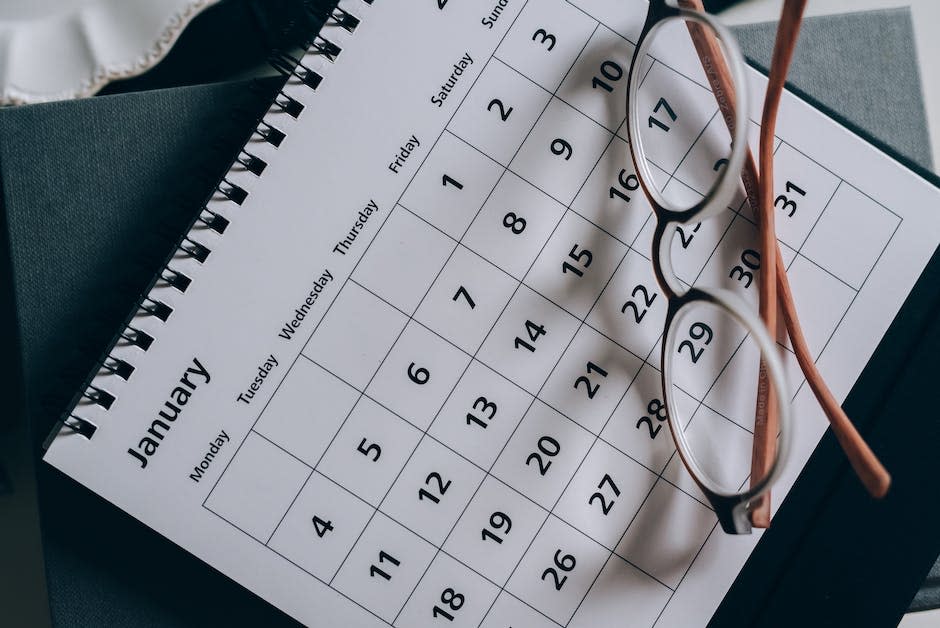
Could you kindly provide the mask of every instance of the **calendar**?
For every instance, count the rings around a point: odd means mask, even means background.
[[[64,428],[51,441],[46,460],[304,623],[321,626],[694,626],[706,624],[761,535],[728,536],[676,455],[666,419],[659,368],[666,304],[649,262],[654,218],[636,181],[625,126],[626,77],[647,6],[639,0],[431,0],[403,3],[343,0],[339,7],[356,22],[328,23],[321,35],[342,51],[302,60],[324,77],[315,91],[294,76],[279,101],[264,119],[282,138],[256,133],[244,149],[267,164],[262,176],[237,163],[205,209],[229,221],[224,233],[197,227],[187,236],[211,254],[174,259],[173,270],[192,279],[187,290],[159,281],[150,295],[174,310],[167,320],[136,316],[132,327],[153,339],[146,351],[125,336],[111,351],[137,366],[131,378],[99,373],[93,383],[115,397],[109,408],[81,401],[72,412],[95,427],[93,438]],[[848,393],[940,240],[939,191],[790,94],[783,95],[774,155],[778,237],[800,315],[817,364],[840,400]],[[688,37],[658,44],[645,64],[640,111],[667,100],[672,125],[649,144],[649,158],[667,193],[695,201],[708,191],[717,175],[711,150],[724,125]],[[747,485],[755,405],[757,349],[749,340],[715,326],[717,337],[692,360],[677,360],[683,383],[677,401],[690,433],[715,447],[731,484]],[[727,288],[757,306],[757,226],[742,192],[722,215],[681,229],[672,245],[673,268],[683,284]],[[773,498],[779,504],[827,427],[783,334],[780,341],[795,418],[793,448]],[[749,69],[753,118],[759,110],[766,79]]]

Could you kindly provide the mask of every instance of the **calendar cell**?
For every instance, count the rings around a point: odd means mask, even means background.
[[[619,128],[625,117],[626,85],[634,50],[633,44],[605,26],[600,24],[559,89],[557,96],[613,133]]]
[[[477,627],[499,592],[496,586],[445,554],[439,552],[398,618],[393,622],[396,627],[425,628],[430,626]]]
[[[721,486],[728,493],[736,493],[749,476],[753,445],[753,435],[729,419],[720,415],[712,409],[703,405],[688,420],[684,433],[690,448],[706,475]],[[677,455],[667,464],[663,477],[689,494],[707,503],[706,499]],[[757,386],[755,377],[753,386]]]
[[[800,248],[839,185],[839,178],[795,149],[788,144],[782,143],[774,154],[774,187],[775,227],[778,239],[794,248]]]
[[[700,194],[708,194],[726,165],[730,154],[731,137],[724,118],[720,115],[716,115],[711,120],[702,134],[695,142],[691,149],[681,162],[675,176],[680,181]],[[759,155],[760,126],[752,121],[748,121],[748,145],[755,158]],[[746,195],[740,177],[736,177],[739,189],[729,205],[732,209],[736,209],[744,202]],[[779,139],[775,138],[775,146],[779,144]]]
[[[599,434],[642,365],[642,361],[589,327],[582,326],[550,376],[540,395],[541,399],[594,434]]]
[[[452,132],[501,164],[507,166],[538,118],[551,97],[551,92],[547,91],[501,61],[494,59],[489,63],[449,125]]]
[[[374,375],[381,362],[406,324],[407,318],[398,311],[353,282],[347,282],[322,322],[304,349],[303,354],[328,371],[359,390],[363,390]]]
[[[264,410],[254,429],[268,439],[307,463],[311,468],[315,466],[358,398],[359,392],[307,359],[300,359],[292,367]]]
[[[645,628],[654,625],[660,613],[670,599],[671,591],[665,586],[614,554],[606,564],[569,625],[573,628],[595,628],[599,626],[619,626]]]
[[[659,479],[618,546],[616,553],[630,563],[672,589],[676,588],[710,533],[717,525],[714,513],[704,505],[668,483]]]
[[[478,359],[512,381],[534,394],[539,391],[557,361],[574,335],[579,321],[523,284],[517,291],[485,341],[478,354]]]
[[[473,360],[432,425],[430,434],[482,468],[489,469],[499,453],[531,404],[534,397],[480,362]]]
[[[425,438],[421,442],[385,499],[381,507],[384,512],[413,531],[437,546],[441,545],[482,480],[484,472],[433,440]]]
[[[540,612],[527,605],[511,594],[502,591],[488,613],[480,628],[511,628],[515,626],[523,626],[527,628],[556,628],[557,624]]]
[[[562,0],[543,0],[540,4],[531,3],[526,6],[495,53],[495,57],[503,61],[550,92],[555,91],[590,38],[597,24],[594,20]]]
[[[612,139],[612,134],[592,120],[558,99],[553,98],[509,166],[511,170],[563,204],[569,206]]]
[[[605,151],[599,163],[592,171],[587,181],[572,204],[571,209],[626,244],[632,244],[652,213],[647,197],[640,187],[630,155],[628,143],[616,136]],[[644,249],[643,254],[649,256],[649,251]]]
[[[703,399],[748,333],[730,313],[716,306],[700,302],[684,312],[683,317],[674,320],[673,342],[665,350],[673,353],[673,385],[697,399]]]
[[[663,392],[660,372],[649,365],[644,365],[635,379],[601,435],[609,443],[655,473],[661,473],[675,450],[667,422],[668,414],[663,402]],[[691,417],[699,403],[687,394],[677,391],[676,398],[681,416]]]
[[[475,353],[517,287],[518,282],[503,271],[461,244],[455,251],[436,280],[414,317],[470,354]]]
[[[538,534],[507,585],[509,591],[562,625],[567,624],[609,556],[609,552],[580,532],[554,516],[550,516]]]
[[[555,510],[556,515],[610,550],[615,547],[657,479],[655,474],[602,441],[597,441],[567,487]]]
[[[691,83],[697,84],[703,89],[708,89],[709,83],[703,69],[701,60],[696,53],[692,38],[689,35],[685,20],[674,20],[663,25],[650,43],[649,54],[660,63],[665,65]],[[636,11],[645,15],[645,5],[642,11]],[[712,97],[712,103],[716,100]]]
[[[462,374],[470,360],[469,356],[413,321],[408,324],[366,391],[369,396],[421,430],[427,429],[449,393]]]
[[[311,472],[309,467],[257,434],[250,432],[208,497],[205,504],[207,508],[241,530],[263,543],[267,541]]]
[[[413,451],[421,436],[420,432],[406,422],[366,397],[362,397],[328,449],[316,470],[375,506],[379,504]]]
[[[329,581],[353,546],[374,512],[373,508],[321,474],[314,472],[308,480],[274,533],[268,546],[313,575],[325,581]]]
[[[682,160],[718,110],[716,101],[711,92],[662,63],[655,62],[638,89],[638,114],[644,121],[639,125],[646,159],[667,172],[674,173]],[[657,41],[664,36],[657,35]]]
[[[354,272],[351,279],[396,308],[408,314],[413,313],[437,274],[456,246],[455,242],[408,211],[397,206]]]
[[[502,174],[503,168],[490,158],[480,152],[455,135],[445,132],[441,136],[434,148],[410,184],[401,201],[402,205],[454,239],[459,240]],[[410,236],[403,241],[410,242]]]
[[[706,288],[722,288],[735,292],[756,311],[759,307],[759,286],[762,262],[760,251],[758,226],[740,215],[735,217],[718,246],[709,259],[696,284]],[[794,260],[795,252],[784,244],[779,244],[785,269]]]
[[[468,231],[464,243],[470,248],[519,280],[524,276],[565,212],[565,207],[509,171],[501,180]]]
[[[398,614],[435,555],[434,547],[380,512],[377,512],[341,567],[331,584],[335,588],[390,623]]]
[[[581,427],[537,400],[533,405],[500,455],[492,471],[495,476],[547,509],[552,508],[593,442],[593,437]]]
[[[585,318],[627,251],[625,246],[573,212],[567,212],[525,278],[525,283],[533,289],[579,318]]]
[[[736,352],[705,399],[707,405],[747,430],[753,431],[757,393],[757,380],[760,357],[759,349],[750,336]],[[792,399],[804,379],[803,375],[795,356],[791,351],[779,351],[785,370],[788,387],[788,398]]]
[[[445,544],[444,550],[474,570],[500,585],[505,583],[548,515],[546,511],[493,477],[487,477],[461,518]]]
[[[724,117],[716,114],[708,123],[703,133],[697,138],[689,151],[682,159],[675,174],[676,178],[701,195],[707,195],[727,165],[731,150],[731,136]],[[738,199],[739,204],[744,197],[739,194]]]
[[[814,357],[818,358],[823,349],[851,304],[856,294],[855,290],[845,283],[802,255],[798,255],[788,270],[788,274],[795,304],[801,321],[807,343]],[[786,344],[790,346],[788,338]]]
[[[654,277],[650,261],[634,251],[630,250],[589,315],[586,322],[636,355],[645,358],[653,348],[663,331],[667,304]]]
[[[846,183],[841,183],[813,229],[801,250],[802,254],[829,271],[857,290],[859,290],[900,222],[900,218],[889,211],[872,199]],[[851,225],[851,236],[847,235],[846,225]]]
[[[699,274],[714,251],[719,244],[735,213],[729,210],[698,223],[680,226],[673,239],[671,249],[671,257],[675,274],[683,282],[690,285],[696,283]],[[633,248],[639,252],[652,251],[652,237],[655,227],[654,221],[650,220],[645,225]],[[698,201],[699,195],[674,179],[669,182],[666,190],[681,194],[682,198],[688,198],[687,206]]]

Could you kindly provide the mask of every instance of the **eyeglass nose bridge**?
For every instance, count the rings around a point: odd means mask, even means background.
[[[673,268],[671,254],[671,245],[679,224],[676,222],[661,218],[659,213],[654,209],[657,221],[653,232],[651,252],[654,275],[669,304],[668,321],[674,313],[672,309],[676,301],[676,296],[684,291]]]

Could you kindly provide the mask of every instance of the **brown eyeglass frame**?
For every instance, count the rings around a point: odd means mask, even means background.
[[[773,188],[773,150],[776,120],[789,66],[795,50],[806,0],[785,0],[774,46],[760,125],[759,170],[751,151],[747,148],[741,175],[748,203],[755,215],[758,226],[761,269],[758,279],[760,316],[765,328],[772,333],[777,329],[777,315],[782,315],[797,361],[810,387],[827,417],[834,433],[855,472],[871,495],[879,499],[887,493],[891,482],[889,474],[853,425],[819,373],[801,328],[782,256],[776,239]],[[777,456],[777,436],[779,429],[777,391],[771,381],[763,358],[758,376],[751,472],[752,488],[770,473]],[[696,21],[686,20],[686,25],[708,81],[730,133],[734,136],[735,114],[735,85],[721,46],[714,32]],[[752,527],[767,528],[770,522],[770,492],[766,488],[747,509]],[[664,0],[651,0],[644,35],[653,23],[675,12]],[[701,0],[677,0],[678,8],[705,13]],[[669,421],[674,440],[678,439],[675,426]],[[649,197],[650,192],[644,183],[643,188]]]

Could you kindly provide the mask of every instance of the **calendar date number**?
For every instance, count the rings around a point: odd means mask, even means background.
[[[668,415],[665,404],[659,398],[654,398],[648,403],[647,410],[648,416],[643,416],[639,418],[636,424],[636,429],[641,430],[643,425],[647,427],[650,439],[655,439],[662,428],[662,423],[668,419]],[[658,422],[654,427],[654,420]]]
[[[535,343],[539,340],[540,337],[545,336],[547,332],[544,326],[533,322],[530,320],[526,320],[525,325],[525,329],[527,334],[528,340],[518,336],[515,338],[514,345],[516,349],[524,349],[534,353],[536,349]]]
[[[553,565],[545,569],[541,576],[542,581],[546,581],[550,578],[554,587],[557,591],[561,591],[568,578],[568,575],[560,575],[560,573],[569,573],[576,567],[576,558],[571,554],[562,554],[562,549],[557,549],[554,555]]]
[[[466,601],[465,595],[457,592],[452,588],[446,588],[441,595],[440,600],[444,608],[436,604],[431,611],[434,618],[441,618],[452,622],[456,616],[453,614],[460,610]]]

